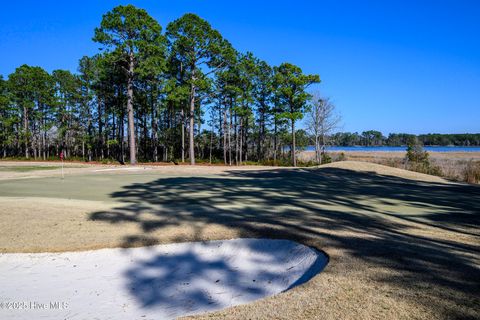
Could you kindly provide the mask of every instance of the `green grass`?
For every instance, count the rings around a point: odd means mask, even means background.
[[[11,171],[12,172],[26,172],[44,170],[52,170],[62,168],[59,166],[0,166],[0,171],[7,172]]]

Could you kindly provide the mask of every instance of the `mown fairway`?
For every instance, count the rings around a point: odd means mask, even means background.
[[[53,170],[61,168],[62,167],[56,166],[4,166],[0,165],[0,171],[2,171],[25,172],[43,170]]]

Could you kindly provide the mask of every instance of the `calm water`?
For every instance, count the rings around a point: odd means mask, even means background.
[[[350,146],[346,147],[338,146],[327,147],[327,151],[346,151],[369,152],[379,151],[394,152],[405,152],[407,147],[376,146],[367,147],[359,146]],[[425,146],[424,149],[429,152],[480,152],[480,147],[471,147],[449,146]],[[309,146],[305,149],[308,151],[315,151],[315,146]]]

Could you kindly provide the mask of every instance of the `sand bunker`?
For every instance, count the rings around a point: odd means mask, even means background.
[[[95,319],[168,319],[222,309],[227,307],[245,303],[285,291],[308,280],[323,269],[327,262],[325,255],[309,247],[288,240],[246,239],[172,244],[140,248],[120,249],[108,249],[80,252],[25,254],[1,254],[0,259],[0,312],[0,319]]]

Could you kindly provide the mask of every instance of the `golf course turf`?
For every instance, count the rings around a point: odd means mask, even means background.
[[[109,247],[131,247],[163,243],[240,238],[272,238],[293,240],[316,248],[326,253],[330,260],[325,270],[306,283],[276,296],[209,314],[204,318],[282,319],[423,319],[480,318],[480,187],[476,185],[456,184],[379,165],[353,162],[345,162],[318,168],[247,168],[236,170],[226,167],[221,169],[177,167],[173,169],[154,168],[129,172],[96,172],[90,168],[73,170],[62,181],[56,170],[42,171],[42,177],[0,180],[0,252],[76,251]]]

